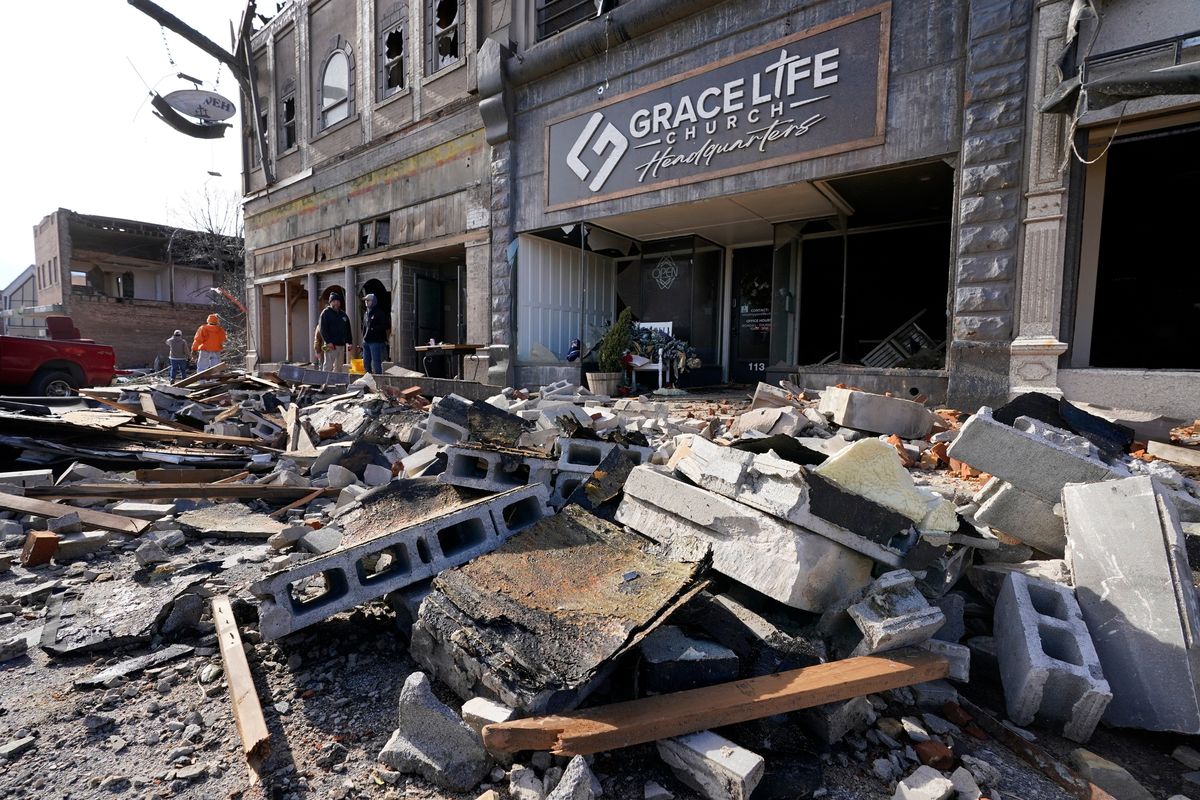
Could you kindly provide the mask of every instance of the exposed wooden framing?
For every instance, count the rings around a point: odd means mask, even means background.
[[[336,495],[339,490],[331,488],[320,488],[230,483],[168,483],[159,485],[151,484],[144,485],[121,483],[105,484],[72,484],[60,486],[28,487],[24,490],[27,498],[81,499],[86,498],[153,499],[196,498],[249,499],[261,499],[268,502],[277,501],[288,501],[313,494],[320,495]],[[44,516],[59,516],[70,511],[85,511],[71,507],[58,506],[60,512]]]
[[[197,429],[159,416],[153,412],[145,411],[144,402],[140,408],[111,401],[96,393],[81,389],[77,393],[114,410],[137,415],[172,429],[196,434]],[[153,407],[152,399],[145,395],[140,395],[143,401],[150,401],[150,405]]]
[[[572,713],[516,720],[484,727],[483,737],[486,747],[493,752],[549,751],[557,755],[587,755],[756,719],[947,677],[948,661],[925,651],[906,649],[873,656],[858,657],[765,676],[588,709]]]
[[[269,734],[243,646],[241,636],[227,596],[219,595],[212,598],[211,607],[225,674],[233,707],[233,714],[246,759],[255,776],[271,752]]]
[[[273,519],[283,519],[287,512],[302,505],[306,505],[319,497],[328,490],[318,488],[310,493],[269,514]]]
[[[134,474],[137,481],[145,483],[166,483],[180,484],[213,482],[240,473],[239,469],[199,468],[154,468],[135,470]]]
[[[77,513],[81,521],[90,527],[136,535],[142,533],[152,523],[119,515],[66,505],[36,498],[0,493],[0,508],[47,518],[56,518],[72,512]],[[42,488],[60,490],[67,487],[39,487]]]
[[[227,365],[223,362],[219,362],[209,368],[192,374],[173,383],[172,386],[179,387],[184,387],[192,385],[200,381],[214,376],[227,369]]]

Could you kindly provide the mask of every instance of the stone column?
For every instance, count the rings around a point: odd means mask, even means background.
[[[320,310],[319,305],[319,297],[317,275],[310,272],[305,276],[307,297],[307,317],[308,321],[307,340],[311,344],[314,332],[318,323]],[[313,352],[311,359],[319,359],[319,354]]]
[[[466,340],[472,343],[490,344],[492,339],[490,318],[489,314],[492,278],[491,273],[491,241],[466,244],[465,251],[465,285],[466,308],[465,312]]]
[[[506,386],[512,384],[512,362],[515,355],[515,321],[513,313],[515,282],[514,263],[509,260],[509,247],[515,240],[512,200],[511,172],[514,147],[509,139],[492,146],[491,179],[492,188],[491,209],[490,275],[490,339],[493,367],[489,376],[489,383]]]
[[[1066,232],[1065,217],[1066,192],[1062,167],[1067,135],[1064,116],[1042,114],[1037,109],[1045,95],[1056,87],[1059,81],[1056,59],[1063,46],[1070,3],[1065,0],[1041,0],[1035,13],[1034,40],[1029,73],[1030,102],[1026,159],[1027,191],[1024,204],[1024,240],[1017,335],[1011,346],[1009,382],[1011,395],[1034,391],[1061,397],[1057,384],[1058,358],[1069,346],[1059,339],[1064,269],[1063,256]]]
[[[1020,224],[1020,200],[1022,145],[1024,133],[1027,53],[1032,0],[970,0],[967,51],[964,80],[963,140],[958,178],[958,211],[951,334],[948,358],[950,404],[970,411],[982,404],[997,405],[1008,399],[1009,350],[1013,329],[1014,284]]]
[[[353,343],[357,345],[361,344],[360,332],[361,322],[360,318],[362,311],[359,304],[358,291],[356,280],[356,268],[348,265],[344,267],[344,275],[343,282],[345,294],[343,300],[344,308],[351,322],[352,337]]]

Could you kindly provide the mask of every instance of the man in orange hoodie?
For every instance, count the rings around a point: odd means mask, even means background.
[[[207,323],[202,325],[197,330],[192,345],[192,353],[198,353],[197,364],[197,371],[202,371],[216,365],[221,361],[220,354],[226,339],[226,331],[219,325],[220,320],[218,314],[210,314],[207,319]]]

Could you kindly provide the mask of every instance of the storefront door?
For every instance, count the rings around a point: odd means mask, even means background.
[[[764,378],[770,351],[773,255],[771,246],[735,249],[732,259],[733,305],[731,317],[732,331],[732,358],[730,366],[731,381],[739,383],[757,382]]]

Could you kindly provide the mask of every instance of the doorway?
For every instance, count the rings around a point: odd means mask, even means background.
[[[731,345],[730,377],[734,383],[754,383],[765,379],[771,347],[772,307],[772,280],[774,268],[773,249],[770,245],[734,250],[732,257],[732,281],[733,289],[731,319],[733,333]]]

